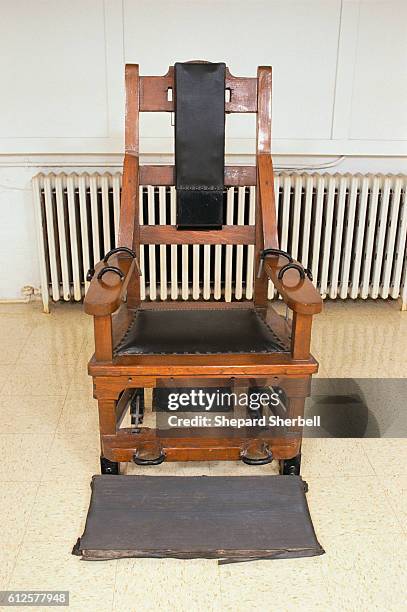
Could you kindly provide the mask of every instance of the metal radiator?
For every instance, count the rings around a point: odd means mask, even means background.
[[[401,298],[403,307],[407,306],[407,275],[406,252],[407,217],[407,176],[373,175],[276,173],[275,180],[280,246],[312,270],[315,284],[323,297],[338,298]],[[49,300],[81,300],[87,288],[86,271],[116,244],[120,205],[121,173],[68,174],[39,174],[33,178],[41,272],[41,287],[44,310],[49,311]],[[253,292],[253,246],[148,245],[141,248],[142,298],[154,300],[197,299],[251,299]],[[166,187],[142,186],[141,192],[140,222],[146,224],[175,224],[175,189]],[[254,224],[255,187],[237,187],[228,189],[226,217],[226,224]],[[269,298],[273,298],[273,288],[270,283]]]

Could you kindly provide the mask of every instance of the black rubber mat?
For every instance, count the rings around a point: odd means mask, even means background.
[[[262,559],[303,557],[321,555],[324,551],[316,539],[305,495],[305,482],[298,476],[198,477],[121,476],[104,475],[93,477],[91,501],[84,533],[72,551],[86,560],[96,560],[126,557],[171,558],[213,558],[228,562]]]

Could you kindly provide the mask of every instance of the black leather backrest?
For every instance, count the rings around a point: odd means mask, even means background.
[[[224,63],[175,63],[175,158],[177,201],[177,226],[194,228],[217,227],[222,226],[224,195],[225,106],[225,73],[226,67]]]

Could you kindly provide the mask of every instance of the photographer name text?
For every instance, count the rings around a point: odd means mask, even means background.
[[[274,415],[258,417],[249,417],[245,418],[233,417],[229,417],[225,415],[196,415],[192,417],[182,417],[178,415],[172,415],[168,417],[168,425],[171,427],[230,427],[239,429],[245,427],[320,427],[320,416],[318,415],[311,418],[298,417],[290,418],[284,418]]]

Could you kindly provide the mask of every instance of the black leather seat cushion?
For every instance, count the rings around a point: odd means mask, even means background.
[[[147,354],[208,354],[231,353],[258,353],[281,352],[286,350],[270,327],[254,309],[208,309],[201,310],[170,310],[138,310],[131,325],[115,351],[116,356]]]

